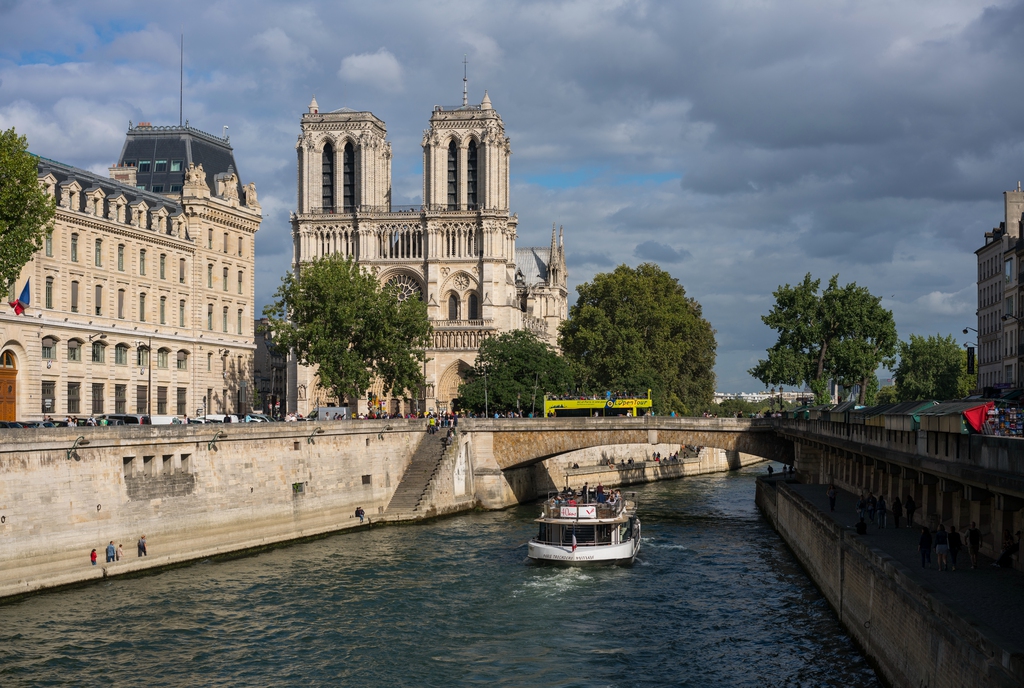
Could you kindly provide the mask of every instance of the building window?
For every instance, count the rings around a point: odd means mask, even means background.
[[[185,301],[181,300],[179,303],[179,327],[185,327]]]
[[[55,394],[56,382],[52,381],[43,381],[41,384],[41,398],[42,400],[41,409],[43,413],[47,414],[56,412]]]
[[[138,164],[138,172],[151,172],[151,161],[145,160],[140,160]]]
[[[159,279],[166,279],[166,254],[160,254],[159,259]]]
[[[158,386],[157,391],[157,415],[163,415],[167,414],[167,394],[168,388],[165,386]]]
[[[238,238],[238,256],[241,257],[243,256],[243,245],[244,237],[240,236]]]
[[[223,248],[222,252],[226,254],[227,252],[228,254],[228,245],[229,237],[228,233],[225,232],[223,235]]]
[[[238,272],[237,291],[238,295],[243,293],[243,284],[244,274],[243,270]]]
[[[80,413],[80,408],[81,382],[68,382],[67,387],[67,412],[70,414],[75,414]]]
[[[119,244],[117,248],[117,267],[118,271],[124,271],[124,257],[125,247],[123,244]]]
[[[207,322],[207,329],[211,331],[213,330],[213,305],[208,303]]]
[[[208,233],[208,249],[212,251],[213,243],[213,230],[209,228]]]
[[[180,258],[179,261],[179,283],[183,284],[185,283],[186,267],[186,262],[184,258]]]
[[[103,290],[102,285],[96,284],[94,290],[94,310],[96,316],[102,316]]]
[[[160,324],[166,324],[166,313],[165,315],[166,307],[166,297],[161,296],[159,302],[159,320]]]
[[[73,313],[77,313],[79,309],[79,283],[76,281],[71,281],[71,310]]]
[[[468,319],[475,320],[480,318],[479,311],[479,302],[478,298],[476,294],[470,294],[469,299],[469,308]]]
[[[55,348],[56,340],[51,337],[44,337],[41,342],[41,357],[45,360],[55,360]]]
[[[456,144],[453,139],[449,144],[448,148],[447,173],[447,184],[448,210],[458,210],[458,196],[457,170],[458,152]]]
[[[334,210],[333,192],[334,182],[334,149],[329,143],[324,146],[322,153],[322,206],[324,211],[330,212]]]
[[[225,267],[222,272],[223,291],[228,291],[227,283],[228,285],[228,274],[229,270]]]
[[[146,319],[146,294],[142,292],[139,296],[139,320],[145,323]]]
[[[136,405],[137,413],[144,414],[149,413],[149,389],[147,385],[137,385]]]
[[[137,349],[137,364],[140,368],[144,368],[149,366],[150,352],[148,348],[143,346]]]
[[[117,316],[120,320],[125,318],[125,289],[119,289],[117,296]]]
[[[228,307],[224,305],[222,316],[222,331],[226,333],[228,330]]]
[[[78,262],[78,234],[74,233],[71,236],[71,245],[70,249],[71,259],[72,262]]]
[[[124,344],[119,344],[115,346],[115,364],[120,365],[127,365],[129,347]]]
[[[48,258],[53,256],[53,252],[52,231],[46,233],[45,238],[45,254]]]
[[[243,309],[239,309],[237,312],[237,331],[239,335],[243,335]]]
[[[459,320],[459,299],[457,295],[453,294],[449,296],[448,305],[448,320]]]
[[[212,372],[212,353],[208,353],[207,356],[207,372]]]
[[[152,189],[153,193],[163,193],[164,189],[163,185],[154,185]]]
[[[173,193],[180,193],[182,189],[182,185],[178,184],[172,184],[170,187],[170,192]]]
[[[154,172],[167,172],[167,160],[156,160],[155,163]]]
[[[73,339],[68,341],[68,362],[81,362],[81,342]]]
[[[158,352],[158,368],[163,369],[167,369],[169,357],[168,356],[168,351],[164,349],[160,349]]]
[[[94,243],[94,265],[98,267],[102,266],[102,239],[96,239]]]
[[[176,413],[179,415],[185,415],[187,412],[187,388],[179,387],[176,390],[176,399],[177,405]]]
[[[207,276],[208,288],[212,288],[212,284],[213,266],[212,264],[208,264]]]
[[[122,414],[126,413],[127,385],[125,384],[117,384],[115,387],[115,413]]]
[[[183,160],[172,160],[170,164],[170,172],[183,172]]]
[[[92,383],[91,406],[91,413],[95,415],[104,413],[104,383]]]
[[[188,356],[187,352],[183,351],[178,351],[176,357],[176,366],[178,370],[188,370]]]
[[[352,212],[355,208],[355,172],[354,149],[351,142],[347,142],[343,150],[343,207],[345,212]]]
[[[48,310],[53,308],[53,292],[54,278],[47,276],[45,284],[45,306]]]
[[[475,209],[477,205],[477,164],[478,158],[476,142],[471,140],[468,147],[467,156],[466,181],[467,181],[467,199],[468,209]]]
[[[142,249],[139,253],[139,274],[144,276],[146,273],[146,250]]]
[[[101,342],[97,341],[92,343],[92,363],[105,363],[105,345]]]

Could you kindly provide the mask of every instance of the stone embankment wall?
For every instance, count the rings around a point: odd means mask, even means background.
[[[1012,655],[933,597],[929,592],[909,579],[903,566],[863,543],[786,486],[783,481],[757,480],[756,504],[780,534],[836,612],[842,624],[876,666],[888,684],[901,687],[958,688],[965,686],[1016,686],[1024,683],[1024,658]]]
[[[424,432],[422,421],[357,422],[342,422],[141,427],[124,429],[92,428],[8,431],[0,448],[0,597],[142,569],[173,564],[320,534],[358,525],[353,512],[360,505],[372,519],[380,518]],[[124,545],[126,559],[106,565],[104,547],[111,541]],[[146,534],[149,556],[136,557],[136,541]],[[89,565],[89,552],[98,549],[99,566]],[[68,454],[78,437],[78,448]]]

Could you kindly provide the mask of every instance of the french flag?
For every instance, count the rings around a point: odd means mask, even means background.
[[[13,308],[16,315],[20,315],[24,313],[26,309],[30,304],[30,278],[26,283],[19,297],[8,304]]]

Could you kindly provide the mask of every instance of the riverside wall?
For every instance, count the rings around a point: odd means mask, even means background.
[[[779,480],[757,480],[756,505],[782,537],[824,595],[851,636],[858,643],[889,685],[902,687],[957,688],[964,686],[1018,686],[1024,683],[1024,658],[1005,651],[999,643],[952,611],[909,577],[902,565],[851,534]]]

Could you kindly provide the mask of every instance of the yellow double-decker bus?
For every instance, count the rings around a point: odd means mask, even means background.
[[[544,395],[544,409],[545,417],[574,417],[637,416],[650,414],[652,407],[651,392],[649,388],[645,397],[630,395],[619,396],[613,393],[606,393],[605,397],[577,395],[553,396]]]

